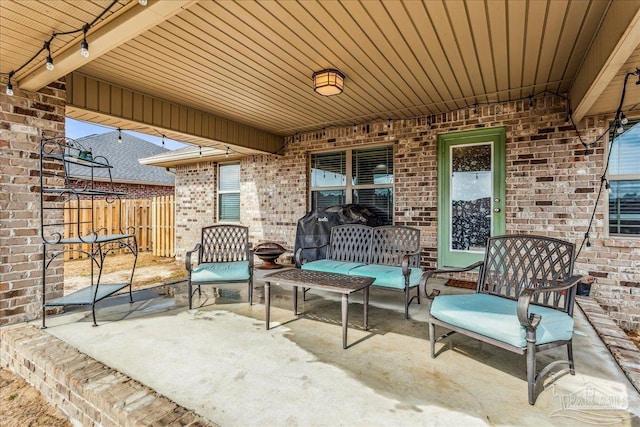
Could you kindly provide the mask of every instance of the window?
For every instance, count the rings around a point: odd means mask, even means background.
[[[611,130],[610,137],[611,142],[608,175],[608,181],[610,186],[609,201],[609,235],[640,237],[640,121],[633,121],[624,126],[625,132],[619,136],[613,137],[615,130]]]
[[[368,208],[382,218],[383,224],[393,224],[393,186],[394,182],[393,165],[393,146],[349,150],[345,151],[311,154],[311,208],[314,210],[342,204],[358,204]]]
[[[240,163],[233,164],[223,164],[219,165],[218,189],[218,221],[240,222]]]

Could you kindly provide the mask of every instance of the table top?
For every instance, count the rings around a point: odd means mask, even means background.
[[[294,268],[279,271],[265,275],[264,281],[298,286],[302,286],[308,288],[319,289],[346,294],[352,293],[370,286],[376,280],[372,277],[354,276],[344,274],[297,269],[299,268]]]

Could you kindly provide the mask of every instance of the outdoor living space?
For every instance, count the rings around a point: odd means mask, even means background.
[[[574,343],[576,376],[560,368],[538,388],[539,397],[534,407],[527,402],[525,364],[522,357],[462,336],[449,338],[449,344],[438,346],[439,356],[431,360],[428,348],[427,303],[411,305],[411,320],[404,320],[401,294],[372,290],[369,311],[370,330],[363,330],[361,295],[352,295],[349,324],[349,348],[342,350],[339,295],[310,290],[305,301],[300,301],[301,316],[294,316],[291,286],[272,286],[272,329],[266,331],[262,279],[264,271],[257,270],[255,304],[248,305],[245,285],[204,286],[202,298],[195,297],[195,309],[188,311],[185,284],[137,291],[132,305],[125,296],[103,301],[99,310],[99,327],[92,328],[90,310],[76,309],[48,319],[49,328],[40,331],[38,323],[2,328],[3,362],[38,384],[47,382],[51,401],[87,426],[89,418],[81,409],[90,405],[96,423],[106,425],[110,418],[125,426],[143,419],[149,424],[176,414],[176,404],[193,413],[196,419],[216,425],[552,425],[600,424],[635,425],[640,417],[640,397],[580,309],[576,310]],[[565,354],[563,349],[553,349],[538,356],[540,363]],[[442,278],[434,283],[445,294],[470,292],[445,285]],[[149,404],[150,395],[171,400],[160,407]],[[98,372],[82,353],[107,366]],[[126,393],[125,385],[135,381],[142,385]],[[20,363],[21,358],[32,356],[32,364]],[[45,343],[52,355],[39,348]],[[68,345],[66,353],[59,348]]]
[[[0,369],[23,378],[76,425],[226,425],[638,424],[639,348],[627,338],[640,330],[640,0],[304,0],[143,0],[39,1],[0,0]],[[455,319],[442,317],[442,301],[463,301],[472,290],[454,286],[452,278],[506,294],[467,309],[453,303]],[[169,192],[140,215],[132,193],[158,184],[161,175]],[[213,239],[205,230],[235,228],[243,243],[217,251],[216,242],[232,240],[230,230]],[[490,252],[519,256],[519,262],[481,263]],[[171,273],[145,258],[152,250],[174,266]],[[296,281],[314,286],[296,301],[292,300]],[[430,341],[450,326],[459,332],[436,342],[434,358]],[[72,282],[64,273],[77,258],[81,278]],[[98,129],[81,136],[72,132],[71,121]],[[488,312],[493,323],[469,320],[472,310]],[[563,325],[539,342],[550,318]],[[491,242],[527,241],[514,252]],[[533,255],[556,243],[563,255]],[[543,370],[548,361],[573,358],[573,363]],[[530,387],[536,370],[544,374],[534,396]],[[339,228],[347,237],[331,245],[331,233]],[[141,165],[155,173],[128,174]],[[532,260],[546,269],[519,268]],[[519,353],[539,348],[535,359]],[[436,270],[425,291],[421,282]],[[348,280],[359,271],[369,279]],[[483,282],[485,272],[500,273]]]

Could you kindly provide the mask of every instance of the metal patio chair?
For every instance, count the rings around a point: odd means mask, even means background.
[[[192,302],[193,296],[196,291],[201,295],[201,285],[210,284],[219,284],[248,282],[248,300],[252,301],[253,283],[253,256],[249,239],[248,227],[236,225],[214,225],[203,228],[201,242],[196,245],[193,250],[186,252],[185,263],[188,275],[189,309],[192,309]],[[198,263],[192,267],[192,256],[193,252],[198,252]]]

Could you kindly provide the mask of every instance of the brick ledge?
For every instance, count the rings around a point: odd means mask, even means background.
[[[8,368],[24,379],[33,386],[52,404],[58,408],[76,425],[125,426],[142,426],[149,425],[205,427],[211,427],[215,425],[142,384],[80,352],[64,342],[29,324],[22,324],[0,328],[0,365]]]
[[[627,335],[606,313],[595,300],[585,297],[576,297],[576,302],[583,313],[612,355],[622,370],[634,387],[640,394],[640,352],[637,346],[631,341]]]

